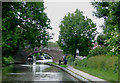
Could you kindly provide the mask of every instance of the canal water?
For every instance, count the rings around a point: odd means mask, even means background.
[[[2,74],[2,79],[3,83],[9,82],[10,83],[20,83],[18,82],[27,83],[34,83],[38,82],[36,83],[41,83],[45,81],[49,83],[55,83],[53,82],[62,83],[76,83],[78,80],[66,72],[60,69],[53,66],[48,65],[44,64],[29,65],[25,64],[15,64],[8,66],[4,68],[3,67]]]

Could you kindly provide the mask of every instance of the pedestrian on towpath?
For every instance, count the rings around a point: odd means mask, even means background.
[[[67,64],[66,55],[63,56],[63,61],[66,66]]]
[[[65,59],[64,64],[67,65],[67,60],[66,61]]]
[[[66,56],[64,54],[63,59],[63,63],[66,59]]]
[[[59,58],[59,65],[61,65],[61,60]]]

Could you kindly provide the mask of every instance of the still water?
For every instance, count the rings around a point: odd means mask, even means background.
[[[60,69],[53,66],[48,65],[44,64],[29,65],[23,64],[14,64],[9,66],[8,66],[4,68],[3,67],[2,74],[3,72],[2,77],[2,79],[3,83],[8,82],[12,83],[16,83],[20,82],[24,83],[29,82],[27,83],[31,82],[33,83],[38,82],[40,83],[46,81],[52,82],[53,81],[59,83],[57,82],[62,83],[64,82],[65,83],[68,81],[72,83],[76,83],[74,82],[79,81],[77,79],[73,77],[69,74]]]

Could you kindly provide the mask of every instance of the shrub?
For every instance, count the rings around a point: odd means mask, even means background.
[[[87,66],[87,59],[82,60],[82,61],[78,59],[76,59],[74,63],[76,66],[80,66],[85,67]]]
[[[9,57],[3,57],[3,64],[4,64],[8,65],[13,63],[14,61],[13,57],[11,56],[7,56]]]
[[[74,62],[75,66],[80,65],[81,66],[80,60],[78,59],[77,58]]]
[[[89,54],[89,58],[91,56],[101,55],[104,55],[108,53],[109,51],[110,53],[111,48],[109,47],[100,47],[96,48],[92,50],[90,50]]]
[[[69,62],[73,62],[74,61],[74,57],[72,56],[67,56],[67,61]]]
[[[110,56],[116,55],[114,53],[114,52],[111,51],[106,54]]]
[[[67,56],[66,59],[67,57],[67,61],[69,65],[74,66],[75,65],[74,62],[74,57],[72,56]]]

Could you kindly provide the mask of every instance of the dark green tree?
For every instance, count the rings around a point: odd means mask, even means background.
[[[95,2],[91,2],[91,3],[96,10],[96,11],[93,12],[93,15],[99,18],[103,17],[105,20],[107,18],[109,13],[109,9],[108,9],[110,5],[109,2],[103,2],[93,1]]]
[[[104,33],[107,38],[105,42],[105,43],[110,44],[108,45],[112,47],[115,54],[117,55],[119,51],[120,44],[119,40],[120,42],[120,12],[119,14],[120,10],[120,2],[94,2],[96,1],[92,2],[93,7],[96,9],[96,12],[94,13],[96,17],[100,18],[104,17],[105,18],[104,21],[104,28],[103,26]],[[104,11],[106,10],[107,12]]]
[[[8,57],[10,55],[14,55],[19,47],[21,47],[26,48],[24,47],[29,46],[30,49],[35,47],[46,46],[48,41],[51,37],[49,34],[48,29],[51,29],[50,25],[50,21],[45,12],[43,11],[45,10],[43,2],[3,2],[2,5],[2,37],[2,53],[3,57]]]
[[[60,27],[60,34],[58,44],[61,48],[62,50],[63,48],[64,53],[69,53],[73,55],[74,55],[74,59],[76,56],[76,52],[77,48],[79,50],[79,54],[82,56],[87,56],[88,53],[91,48],[92,44],[92,39],[93,41],[96,34],[96,27],[95,29],[96,25],[92,22],[92,20],[84,16],[83,17],[83,13],[77,9],[76,10],[74,13],[68,13],[68,15],[63,18],[59,27]]]
[[[105,40],[106,38],[104,34],[100,34],[99,36],[98,34],[97,41],[99,45],[103,45],[104,47],[105,43]]]

